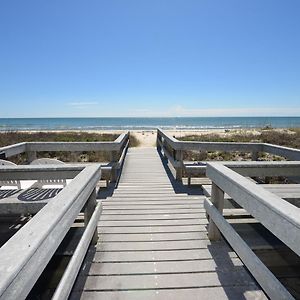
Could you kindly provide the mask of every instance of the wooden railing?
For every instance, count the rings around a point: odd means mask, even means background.
[[[298,255],[300,255],[300,231],[299,208],[277,196],[244,176],[259,176],[272,174],[274,176],[300,176],[300,162],[239,162],[221,163],[214,162],[207,164],[207,169],[206,174],[212,181],[212,185],[211,200],[205,199],[205,208],[209,217],[209,225],[208,234],[210,239],[214,241],[219,240],[222,234],[242,260],[249,270],[271,299],[294,299],[277,279],[259,259],[223,216],[224,198],[225,193],[237,203]]]
[[[101,203],[96,203],[96,185],[101,176],[101,168],[99,164],[93,164],[85,166],[33,166],[1,167],[0,172],[0,178],[14,178],[20,180],[54,178],[73,178],[71,182],[65,187],[53,198],[23,227],[6,242],[0,249],[0,299],[25,299],[28,294],[54,254],[56,250],[66,235],[74,221],[82,209],[84,210],[85,222],[86,228],[81,239],[74,253],[75,257],[70,262],[56,294],[64,297],[56,299],[66,299],[72,287],[84,256],[91,241],[97,238],[96,232],[97,224],[101,210]]]
[[[176,171],[176,179],[181,180],[184,174],[188,169],[183,159],[183,151],[220,151],[231,152],[233,151],[248,152],[252,153],[252,160],[257,161],[260,152],[267,152],[271,154],[282,156],[290,160],[300,160],[300,150],[271,144],[261,143],[249,143],[227,142],[206,142],[184,141],[180,141],[158,128],[157,133],[157,148],[164,153],[164,155],[170,162]],[[200,174],[205,175],[205,164],[193,167],[193,174]]]
[[[116,181],[118,175],[118,171],[122,163],[129,144],[129,132],[120,135],[115,141],[109,142],[26,142],[12,145],[0,148],[0,159],[6,159],[15,155],[25,153],[27,156],[27,162],[29,163],[37,158],[37,152],[60,151],[72,152],[81,151],[102,151],[110,153],[110,160],[107,165],[103,165],[103,169],[102,176],[112,181]]]

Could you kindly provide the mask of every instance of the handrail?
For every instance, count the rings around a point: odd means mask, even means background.
[[[30,152],[59,151],[69,151],[67,152],[74,151],[120,151],[120,150],[129,138],[129,132],[123,133],[114,141],[108,142],[27,142],[16,144],[11,145],[0,148],[0,154],[5,155],[6,158],[19,154],[26,152]]]
[[[220,213],[212,203],[212,202],[205,198],[204,206],[211,220],[216,224],[227,241],[232,247],[247,268],[263,289],[268,295],[272,299],[280,300],[283,299],[294,299],[290,293],[286,289],[283,285],[263,263],[249,247],[247,244],[233,228]]]
[[[218,142],[184,141],[180,141],[164,132],[160,129],[158,129],[158,134],[164,137],[169,144],[171,145],[174,150],[188,150],[211,151],[245,151],[249,152],[256,151],[263,151],[263,143],[235,142]]]
[[[228,152],[233,151],[252,152],[252,160],[257,160],[258,152],[267,152],[276,155],[282,156],[288,159],[295,160],[300,160],[300,150],[271,144],[263,143],[250,143],[228,142],[212,142],[190,141],[180,141],[164,132],[162,129],[158,128],[157,131],[157,145],[158,149],[162,149],[165,154],[169,159],[176,171],[176,179],[182,180],[182,174],[185,169],[183,158],[182,151],[188,151],[192,150],[197,151],[224,151]],[[202,174],[203,170],[199,170],[199,174]],[[170,148],[171,152],[167,149]]]
[[[79,271],[85,255],[88,249],[90,243],[94,234],[95,230],[97,230],[97,224],[99,220],[100,215],[102,211],[102,203],[98,202],[93,214],[85,230],[67,267],[60,281],[52,298],[52,300],[68,299],[70,293]]]
[[[26,152],[26,142],[22,142],[24,143],[19,143],[3,147],[0,148],[0,155],[2,156],[6,156],[3,158],[7,158],[11,156],[12,156]]]
[[[288,159],[293,160],[300,160],[300,149],[296,149],[294,148],[276,145],[273,144],[263,143],[263,152],[267,152],[275,155],[282,156]]]
[[[114,142],[115,143],[122,144],[126,141],[128,136],[129,136],[129,132],[125,132],[127,133],[123,133],[116,138]]]
[[[0,148],[0,157],[7,158],[18,154],[25,153],[27,154],[28,159],[27,159],[29,163],[36,159],[36,152],[55,151],[64,151],[68,152],[85,151],[103,151],[111,153],[111,159],[109,165],[110,169],[109,178],[112,181],[116,181],[116,177],[117,171],[119,167],[119,159],[124,151],[123,152],[124,147],[128,147],[129,143],[129,132],[126,132],[119,135],[114,141],[108,142],[26,142],[7,146]]]
[[[211,201],[205,200],[205,207],[207,212],[210,217],[208,231],[208,235],[211,240],[220,240],[220,231],[237,253],[253,275],[258,281],[272,299],[294,299],[270,272],[265,267],[259,259],[253,259],[253,252],[236,234],[233,228],[222,215],[224,204],[224,194],[228,195],[266,228],[270,231],[298,255],[300,255],[300,231],[299,208],[293,205],[236,172],[238,163],[228,163],[212,162],[207,164],[207,169],[206,174],[212,181],[212,186]],[[241,163],[243,169],[257,165],[256,171],[262,168],[280,169],[286,163],[270,162],[261,164],[253,162]],[[283,172],[286,173],[286,169],[291,168],[294,175],[300,175],[299,162],[287,162]],[[296,173],[295,167],[298,168]]]
[[[268,176],[275,176],[273,175],[279,176],[296,177],[300,175],[299,173],[300,165],[300,161],[238,161],[240,162],[233,161],[228,162],[224,162],[223,164],[228,167],[232,170],[244,176],[252,177],[259,176],[263,177]]]
[[[0,278],[0,299],[24,299],[44,269],[81,210],[87,202],[101,176],[100,165],[92,164],[94,165],[88,165],[55,197],[43,208],[23,227],[9,240],[0,248],[0,273],[2,274]]]
[[[293,249],[300,256],[300,224],[298,208],[253,182],[232,170],[228,167],[221,163],[215,162],[213,163],[208,163],[206,174],[218,187],[234,199],[237,203],[243,207],[266,227]],[[289,230],[282,232],[286,226],[296,227],[297,231],[295,235]],[[274,227],[273,220],[276,220],[276,223],[282,221],[283,218],[286,221],[279,227],[281,228]],[[268,215],[265,214],[265,209],[268,209]],[[300,171],[298,171],[298,175],[300,175]]]

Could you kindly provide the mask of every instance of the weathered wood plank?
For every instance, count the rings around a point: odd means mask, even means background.
[[[99,240],[95,248],[90,249],[71,297],[97,297],[105,299],[138,299],[151,299],[152,292],[156,295],[155,299],[161,299],[160,292],[166,296],[170,293],[172,299],[188,299],[195,291],[194,299],[202,298],[206,291],[210,291],[210,299],[217,295],[225,299],[229,296],[240,296],[247,300],[246,295],[253,296],[264,296],[235,253],[222,241],[211,243],[207,237],[207,221],[204,211],[204,197],[175,192],[155,150],[149,149],[145,152],[136,149],[130,150],[125,162],[119,185],[112,197],[103,201],[103,213],[98,223]],[[181,293],[176,291],[191,291],[187,294]],[[147,159],[147,153],[151,154],[151,158]]]
[[[256,184],[248,180],[239,174],[223,165],[215,163],[208,164],[207,174],[217,185],[231,196],[239,204],[244,208],[274,234],[300,256],[300,250],[299,246],[300,242],[300,226],[298,208],[285,201]]]
[[[208,260],[200,260],[178,261],[169,261],[147,262],[129,262],[107,263],[97,263],[91,264],[90,268],[84,267],[83,272],[85,271],[88,275],[92,276],[105,275],[125,275],[136,274],[134,275],[143,274],[166,274],[170,273],[175,274],[187,273],[208,272],[217,272],[221,268],[229,272],[235,272],[238,268],[243,266],[243,264],[239,258],[233,258],[229,260],[220,261],[216,262],[212,259]]]
[[[134,251],[123,251],[119,252],[115,251],[114,252],[106,251],[99,251],[99,249],[94,253],[91,259],[94,262],[142,262],[165,261],[173,261],[190,260],[192,261],[205,259],[221,260],[238,257],[227,245],[226,247],[224,243],[219,242],[218,244],[214,243],[210,248],[192,249],[170,250],[165,250],[151,251],[151,250],[132,252]]]
[[[165,200],[161,199],[160,201],[145,201],[139,200],[141,201],[136,200],[130,201],[118,201],[104,202],[103,206],[106,208],[107,207],[109,207],[117,205],[117,206],[122,205],[140,205],[138,206],[147,205],[174,205],[187,204],[200,205],[198,206],[203,205],[203,201],[185,200],[186,201],[177,200],[179,201],[173,200]]]
[[[85,283],[84,290],[124,290],[135,289],[133,290],[150,289],[175,288],[209,287],[224,286],[239,285],[252,286],[252,289],[257,287],[255,283],[252,280],[248,272],[243,268],[238,267],[235,272],[230,271],[218,272],[196,273],[169,274],[147,275],[133,275],[125,276],[127,275],[117,276],[119,275],[111,276],[87,276]]]
[[[98,226],[103,227],[119,227],[123,226],[124,227],[141,226],[145,227],[146,226],[172,226],[193,225],[204,225],[208,223],[206,218],[202,219],[188,219],[166,220],[133,220],[129,221],[127,220],[117,221],[101,220],[98,222]]]
[[[200,213],[192,214],[162,214],[158,215],[146,214],[141,215],[141,214],[121,215],[117,214],[113,215],[109,214],[106,214],[102,215],[100,219],[103,221],[108,220],[120,221],[123,220],[166,220],[187,219],[199,219],[206,218],[206,216],[204,212]]]
[[[187,215],[197,213],[205,213],[205,209],[204,208],[186,209],[131,209],[133,210],[128,209],[124,210],[125,209],[115,210],[116,209],[111,210],[107,208],[102,212],[102,216],[107,215],[134,215],[138,214],[142,216],[145,215],[149,215],[170,214],[168,215],[177,214],[183,214]]]
[[[150,251],[165,250],[177,250],[196,249],[200,249],[207,248],[211,243],[207,238],[206,240],[202,240],[166,241],[161,241],[139,242],[121,242],[119,243],[101,242],[101,240],[98,244],[97,249],[103,251],[147,251],[152,250]]]
[[[298,184],[258,184],[258,186],[262,187],[268,191],[282,198],[287,199],[300,199],[300,185]],[[210,197],[212,188],[211,189],[211,185],[203,185],[202,187],[205,195],[209,197]],[[231,199],[230,195],[225,194],[225,199]]]
[[[173,209],[196,209],[203,208],[203,204],[165,204],[157,205],[159,204],[149,205],[131,205],[127,204],[129,205],[108,205],[110,206],[103,205],[106,207],[103,209],[107,210],[108,209],[113,210],[128,209],[126,210],[141,209],[158,209],[156,210],[168,209],[172,208]]]
[[[133,234],[101,234],[100,240],[104,242],[111,242],[134,241],[154,241],[187,240],[194,240],[207,239],[207,234],[206,230],[201,232],[195,232],[161,233],[155,233]]]
[[[267,293],[272,299],[294,299],[291,295],[280,282],[259,259],[251,250],[238,234],[234,230],[226,221],[217,209],[213,205],[209,200],[206,199],[205,206],[211,218],[233,248],[247,267]]]
[[[70,299],[73,300],[92,300],[96,299],[115,300],[141,300],[139,299],[156,300],[166,299],[179,300],[185,299],[194,300],[206,300],[217,299],[221,300],[230,299],[236,299],[255,300],[259,299],[263,300],[267,298],[259,288],[251,286],[231,286],[229,287],[212,287],[185,289],[169,289],[129,291],[83,291],[82,293],[74,292]]]
[[[87,167],[78,175],[74,178],[72,182],[61,191],[55,198],[56,201],[51,201],[35,216],[5,244],[0,249],[0,255],[1,259],[0,268],[0,273],[6,275],[0,277],[0,296],[4,299],[24,299],[28,294],[61,242],[94,189],[101,176],[100,165],[92,165]]]
[[[142,226],[136,227],[138,226],[128,227],[98,227],[98,232],[109,233],[158,233],[179,232],[186,232],[201,231],[205,231],[206,229],[206,225],[184,225],[180,226],[157,226],[153,227],[149,226]]]

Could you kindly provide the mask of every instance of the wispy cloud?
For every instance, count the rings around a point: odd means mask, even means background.
[[[67,105],[70,106],[76,107],[89,106],[96,105],[99,103],[95,101],[91,101],[87,102],[81,101],[83,102],[68,102]]]
[[[206,117],[237,116],[300,116],[300,107],[256,107],[234,108],[207,108],[203,109],[199,108],[186,108],[180,105],[176,105],[178,106],[173,107],[166,113],[170,116],[195,117]]]
[[[300,107],[255,107],[233,108],[235,107],[227,108],[202,108],[196,107],[192,108],[188,108],[181,105],[177,105],[168,108],[156,109],[145,109],[141,108],[133,109],[120,113],[120,116],[141,117],[216,117],[253,116],[300,116]]]

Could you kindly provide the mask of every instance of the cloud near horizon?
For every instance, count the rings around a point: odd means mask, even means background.
[[[238,116],[236,117],[251,116],[300,116],[300,107],[265,107],[231,108],[187,108],[180,105],[177,105],[163,112],[159,112],[155,110],[147,109],[135,109],[129,111],[128,115],[132,117],[134,116],[149,117],[231,117]]]

